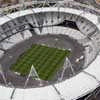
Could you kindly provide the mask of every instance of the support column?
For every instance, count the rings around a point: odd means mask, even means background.
[[[38,75],[38,74],[35,69],[33,65],[32,65],[31,69],[27,78],[25,82],[24,88],[26,88],[27,85],[29,81],[30,76],[31,77],[36,80],[39,80],[40,82],[40,86],[42,86],[41,80]]]
[[[2,68],[1,63],[0,65],[0,73],[6,86],[7,86],[7,82],[4,74]]]

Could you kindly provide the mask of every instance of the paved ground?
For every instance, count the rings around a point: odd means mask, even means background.
[[[95,7],[100,9],[100,4],[98,4],[94,1],[96,0],[74,0],[76,1],[87,4],[89,4]]]
[[[76,58],[78,58],[82,55],[84,55],[84,47],[82,47],[79,43],[78,45],[77,41],[70,38],[64,35],[50,35],[38,36],[36,35],[34,36],[28,40],[25,41],[21,43],[16,45],[12,48],[8,50],[7,51],[4,56],[0,59],[0,62],[3,67],[4,72],[7,79],[7,83],[11,82],[15,87],[19,87],[23,88],[25,82],[27,77],[22,77],[17,75],[9,70],[9,67],[14,63],[15,63],[19,56],[23,53],[29,48],[30,48],[33,43],[36,44],[44,44],[49,46],[52,47],[62,48],[69,49],[71,50],[72,54],[69,58],[70,62],[71,61],[73,68],[75,72],[76,73],[80,72],[82,69],[82,67],[84,63],[84,59],[78,63],[75,62]],[[50,81],[49,83],[45,81],[42,81],[43,85],[43,86],[55,83],[61,75],[62,69],[61,72],[60,70],[56,76],[55,76],[54,80]],[[34,87],[39,86],[40,82],[41,81],[37,81],[33,80],[30,77],[30,80],[28,84],[27,88],[32,87]],[[71,77],[72,75],[73,77],[73,75],[72,71],[70,67],[68,67],[65,72],[63,80],[64,80]],[[0,81],[3,85],[4,83],[4,82],[1,77],[0,80]]]

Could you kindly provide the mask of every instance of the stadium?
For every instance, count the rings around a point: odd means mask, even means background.
[[[10,1],[5,0],[4,2],[1,0],[0,5],[0,100],[99,100],[100,94],[100,60],[100,10],[99,5],[100,7],[100,0],[89,0],[85,1],[81,0],[30,0],[23,1],[25,0],[19,0],[21,1],[15,0]]]

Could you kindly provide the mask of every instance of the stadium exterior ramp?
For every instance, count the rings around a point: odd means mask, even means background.
[[[99,52],[100,48],[98,47],[100,47],[99,42],[100,44],[100,39],[96,40],[98,39],[95,37],[91,37],[92,40],[96,42],[95,45],[92,45],[94,49],[91,55],[86,56],[86,60],[85,67],[88,65],[89,65],[88,67],[78,74],[71,78],[56,84],[47,86],[45,87],[36,88],[26,89],[15,88],[13,87],[11,88],[3,86],[0,86],[0,100],[36,100],[74,100],[79,98],[80,97],[84,96],[89,93],[91,92],[98,87],[99,87],[100,83],[100,66],[99,68],[100,63],[99,58],[100,60],[100,55],[97,56],[95,60],[95,56],[97,51]],[[58,8],[56,7],[53,7],[49,8],[39,8],[35,9],[22,11],[10,14],[6,16],[0,18],[0,25],[2,25],[7,22],[18,17],[19,17],[34,13],[32,12],[34,11],[35,13],[44,12],[57,12],[58,10]],[[80,16],[92,22],[98,29],[100,32],[100,23],[98,23],[98,15],[87,12],[83,11],[85,10],[71,8],[67,7],[60,7],[59,12],[71,13],[72,14]],[[16,40],[15,44],[24,40],[21,38],[19,38],[19,40],[14,39],[16,37],[13,37],[14,42]],[[29,33],[27,38],[26,39],[32,36],[31,33]],[[87,36],[88,38],[88,34],[89,33],[85,34],[82,38]],[[41,33],[36,29],[36,31],[39,35]],[[60,27],[59,30],[63,29],[64,30],[67,30]],[[93,63],[89,63],[93,60],[94,60]],[[84,43],[86,42],[82,41],[83,44],[86,44]],[[20,36],[16,34],[16,36],[21,37]],[[97,34],[97,37],[100,36],[100,35]],[[72,35],[74,39],[76,37]],[[77,37],[77,40],[81,39]],[[83,31],[81,27],[79,28]],[[10,45],[8,48],[9,48],[12,46]],[[54,24],[57,23],[56,21]],[[88,53],[87,50],[86,53]],[[56,26],[55,28],[57,29]],[[50,22],[49,24],[51,24]],[[2,54],[1,52],[0,54]]]

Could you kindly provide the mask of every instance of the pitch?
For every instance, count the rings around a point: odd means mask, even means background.
[[[40,79],[45,80],[52,80],[56,74],[63,66],[65,58],[69,56],[71,52],[69,50],[54,48],[49,47],[42,45],[33,44],[31,48],[29,49],[17,59],[16,63],[11,66],[11,69],[12,71],[20,73],[21,76],[27,76],[29,73],[32,66],[33,65]]]

